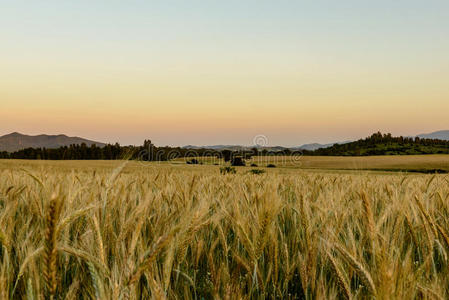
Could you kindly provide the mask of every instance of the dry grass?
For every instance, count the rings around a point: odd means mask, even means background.
[[[245,172],[220,176],[218,167],[194,166],[147,165],[97,162],[6,162],[0,169],[0,298],[57,299],[221,299],[260,299],[267,298],[300,299],[374,298],[381,299],[447,299],[449,284],[449,179],[444,175],[414,175],[338,174],[314,172],[273,170],[261,175],[252,175]]]

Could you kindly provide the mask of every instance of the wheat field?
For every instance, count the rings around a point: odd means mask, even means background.
[[[251,160],[247,160],[248,165],[255,163],[260,167],[264,167],[268,164],[274,164],[279,167],[290,169],[323,170],[346,170],[355,171],[360,170],[383,171],[404,171],[417,170],[421,171],[438,169],[444,171],[445,173],[449,172],[449,155],[441,154],[434,154],[430,155],[392,155],[370,156],[304,156],[300,155],[286,156],[279,156],[275,155],[269,156],[253,156]],[[221,161],[214,157],[197,157],[198,160],[207,164],[221,163]],[[170,163],[175,164],[185,164],[187,158],[180,158]]]
[[[0,174],[0,299],[447,299],[449,295],[449,178],[445,175],[420,175],[361,173],[345,173],[269,170],[260,176],[247,173],[248,168],[238,169],[237,174],[220,175],[216,166],[135,165],[124,162],[84,162],[32,163],[1,161]]]

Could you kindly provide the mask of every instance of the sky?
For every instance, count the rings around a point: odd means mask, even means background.
[[[263,136],[267,145],[294,146],[310,142],[337,142],[365,137],[376,131],[390,132],[394,135],[414,135],[449,128],[449,0],[309,1],[247,1],[243,0],[209,1],[63,1],[0,1],[0,135],[16,131],[27,134],[66,134],[105,142],[142,145],[144,139],[150,139],[157,145],[199,145],[232,144],[252,145],[256,136]]]

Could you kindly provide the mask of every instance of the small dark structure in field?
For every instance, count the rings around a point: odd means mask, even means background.
[[[272,164],[268,164],[267,167],[268,168],[276,168],[276,165]]]
[[[196,159],[192,159],[186,162],[188,164],[199,164],[199,161]]]
[[[258,167],[258,165],[254,163],[253,163],[249,166],[254,167]]]

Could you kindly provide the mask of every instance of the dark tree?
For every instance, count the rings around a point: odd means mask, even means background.
[[[238,156],[234,156],[233,158],[232,156],[231,165],[234,166],[245,166],[246,164],[243,158],[244,157]]]
[[[232,155],[232,151],[228,150],[222,150],[221,153],[223,158],[225,162],[227,162],[231,161]]]

